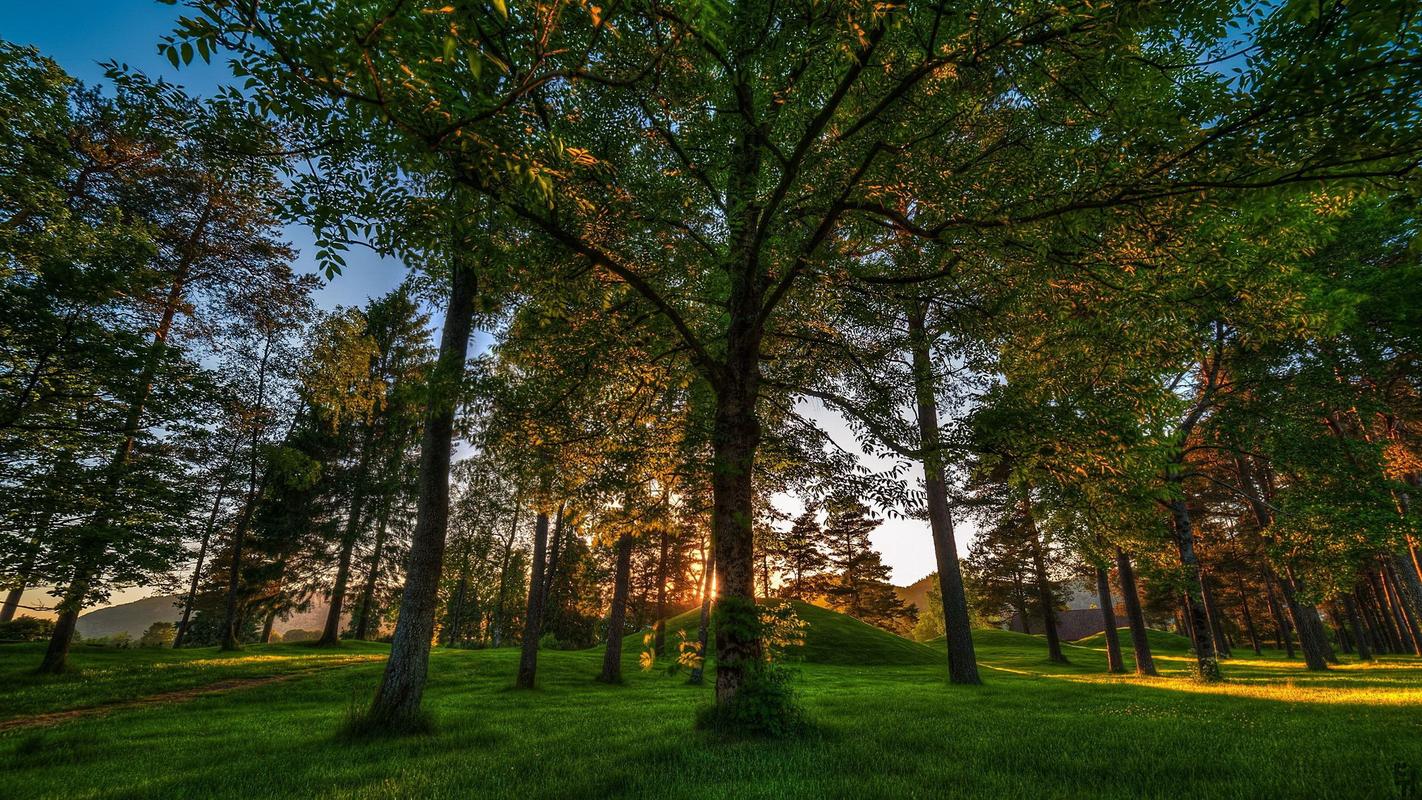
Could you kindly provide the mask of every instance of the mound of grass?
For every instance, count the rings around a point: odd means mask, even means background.
[[[1172,653],[1187,653],[1190,648],[1190,642],[1188,638],[1169,632],[1152,629],[1147,629],[1147,639],[1153,652]],[[1084,647],[1105,649],[1105,633],[1101,632],[1075,641],[1074,644]],[[1130,631],[1128,627],[1122,627],[1117,630],[1122,649],[1129,650],[1131,646]]]
[[[803,646],[790,649],[786,654],[807,663],[852,666],[901,666],[937,664],[943,660],[932,648],[897,635],[847,615],[797,600],[790,600],[798,617],[806,623]],[[678,640],[677,632],[685,630],[687,640],[695,640],[698,631],[700,612],[698,608],[672,618],[666,624],[667,651],[674,651]],[[643,648],[643,632],[628,635],[624,641],[624,650],[635,654]],[[710,648],[714,657],[714,631]]]

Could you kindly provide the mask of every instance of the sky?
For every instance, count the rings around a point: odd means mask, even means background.
[[[193,64],[177,70],[156,51],[160,38],[171,30],[183,9],[150,0],[70,0],[66,2],[35,2],[31,0],[0,0],[0,39],[19,45],[33,45],[80,81],[102,85],[105,81],[101,62],[114,61],[182,86],[196,94],[212,94],[217,87],[232,82],[220,55],[209,65],[195,59]],[[395,288],[404,276],[403,266],[395,260],[382,259],[364,248],[354,248],[346,255],[348,266],[343,273],[325,284],[317,296],[318,303],[327,310],[339,305],[358,306]],[[897,584],[906,585],[936,570],[931,539],[926,522],[888,517],[872,538]],[[844,420],[812,400],[803,407],[840,446],[852,452],[860,452]],[[286,236],[298,252],[297,270],[316,274],[313,237],[305,227],[288,226]],[[148,596],[152,592],[143,586],[118,591],[111,602],[127,602]],[[38,590],[25,594],[25,605],[51,604],[52,598]],[[776,504],[792,514],[803,508],[794,498],[783,498]],[[960,552],[965,552],[970,530],[960,525],[958,540]],[[869,466],[882,466],[874,458],[864,457]]]

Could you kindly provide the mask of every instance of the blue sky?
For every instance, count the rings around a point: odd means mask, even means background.
[[[31,0],[0,0],[0,37],[14,44],[33,45],[78,79],[91,84],[105,84],[102,62],[111,60],[184,86],[196,94],[211,95],[219,85],[232,82],[225,63],[216,57],[210,65],[195,59],[193,64],[178,70],[156,52],[159,39],[171,30],[184,9],[148,0],[70,0],[66,2],[35,2]],[[381,260],[367,250],[356,248],[347,257],[349,268],[322,289],[319,299],[322,306],[363,305],[367,298],[380,295],[395,287],[403,276],[403,268],[397,261]],[[286,228],[287,237],[301,254],[300,269],[315,273],[315,262],[309,255],[315,250],[310,233],[300,225]]]

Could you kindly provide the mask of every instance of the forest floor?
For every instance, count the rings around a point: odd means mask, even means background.
[[[601,651],[543,651],[539,690],[511,690],[517,650],[436,650],[426,702],[437,725],[433,734],[396,739],[348,740],[337,733],[367,702],[380,676],[383,646],[356,642],[323,651],[307,645],[255,646],[235,655],[208,649],[174,651],[78,649],[72,674],[52,679],[28,674],[43,652],[39,645],[0,646],[0,718],[13,724],[0,732],[0,798],[336,798],[511,797],[782,798],[961,797],[1422,798],[1422,659],[1394,658],[1312,674],[1271,652],[1227,660],[1223,684],[1204,686],[1188,680],[1189,657],[1173,638],[1162,635],[1157,657],[1163,678],[1104,675],[1104,652],[1090,642],[1066,648],[1072,665],[1049,665],[1040,637],[985,630],[976,634],[985,686],[950,687],[939,664],[797,664],[797,685],[814,726],[808,734],[790,740],[727,742],[692,730],[696,711],[711,701],[711,688],[686,686],[684,675],[638,671],[636,648],[627,651],[625,686],[596,683]],[[104,708],[38,726],[19,720],[95,707]]]

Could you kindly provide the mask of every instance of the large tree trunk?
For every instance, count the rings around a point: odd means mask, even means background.
[[[391,649],[381,684],[376,693],[369,714],[370,722],[388,728],[404,728],[418,724],[433,631],[449,510],[449,471],[454,421],[471,333],[477,283],[474,271],[455,260],[452,289],[444,323],[437,363],[433,371],[420,454],[416,521],[406,566],[406,581]]]
[[[334,646],[339,643],[341,618],[344,611],[344,602],[349,582],[354,548],[359,535],[365,497],[370,453],[371,425],[364,425],[361,448],[356,472],[354,476],[350,506],[342,539],[336,578],[330,596],[330,602],[322,636],[316,646]]]
[[[1108,673],[1124,673],[1125,671],[1117,629],[1117,623],[1112,602],[1107,572],[1104,568],[1096,567],[1096,576],[1098,602],[1102,613],[1108,660]]]
[[[1395,597],[1400,608],[1412,649],[1414,655],[1422,656],[1422,628],[1419,624],[1416,599],[1422,595],[1412,593],[1414,588],[1399,576],[1408,575],[1416,577],[1399,556],[1394,556],[1383,558],[1381,570]]]
[[[1169,502],[1180,560],[1186,571],[1185,610],[1196,649],[1197,675],[1202,681],[1217,681],[1221,677],[1210,625],[1202,598],[1203,575],[1194,551],[1193,525],[1187,505],[1183,499],[1175,499]]]
[[[614,589],[607,630],[607,640],[602,669],[599,680],[606,683],[620,683],[622,679],[621,667],[622,657],[622,642],[625,632],[626,609],[630,585],[630,568],[633,549],[633,537],[629,534],[623,534],[618,540],[616,552],[616,564],[614,576]]]
[[[1044,631],[1048,647],[1050,661],[1065,664],[1070,662],[1062,652],[1059,635],[1056,610],[1046,567],[1043,541],[1037,528],[1032,510],[1029,490],[1023,497],[1022,504],[1023,513],[1030,530],[1031,553],[1039,605],[1041,610],[1044,624]]]
[[[367,640],[370,632],[371,608],[378,582],[388,524],[388,504],[382,506],[375,541],[359,603],[359,610],[355,633],[356,639],[363,641]]]
[[[1153,661],[1147,630],[1136,584],[1133,567],[1128,554],[1118,548],[1116,552],[1117,573],[1131,634],[1136,671],[1138,675],[1156,676],[1158,673]]]
[[[936,390],[937,384],[931,358],[931,345],[925,331],[925,308],[916,301],[910,304],[907,314],[915,388],[920,448],[922,452],[926,504],[938,571],[950,683],[973,685],[982,683],[976,663],[964,586],[958,557],[952,511],[949,505],[943,455],[941,449]]]
[[[762,658],[759,616],[754,597],[753,504],[753,468],[761,433],[755,409],[759,374],[754,361],[743,355],[740,365],[730,368],[718,389],[713,431],[713,542],[720,592],[715,608],[716,622],[716,703],[727,704],[733,697]]]
[[[543,612],[543,579],[549,530],[549,520],[546,512],[540,511],[536,518],[532,570],[527,601],[520,661],[516,681],[516,687],[532,689],[536,682],[537,659]]]

